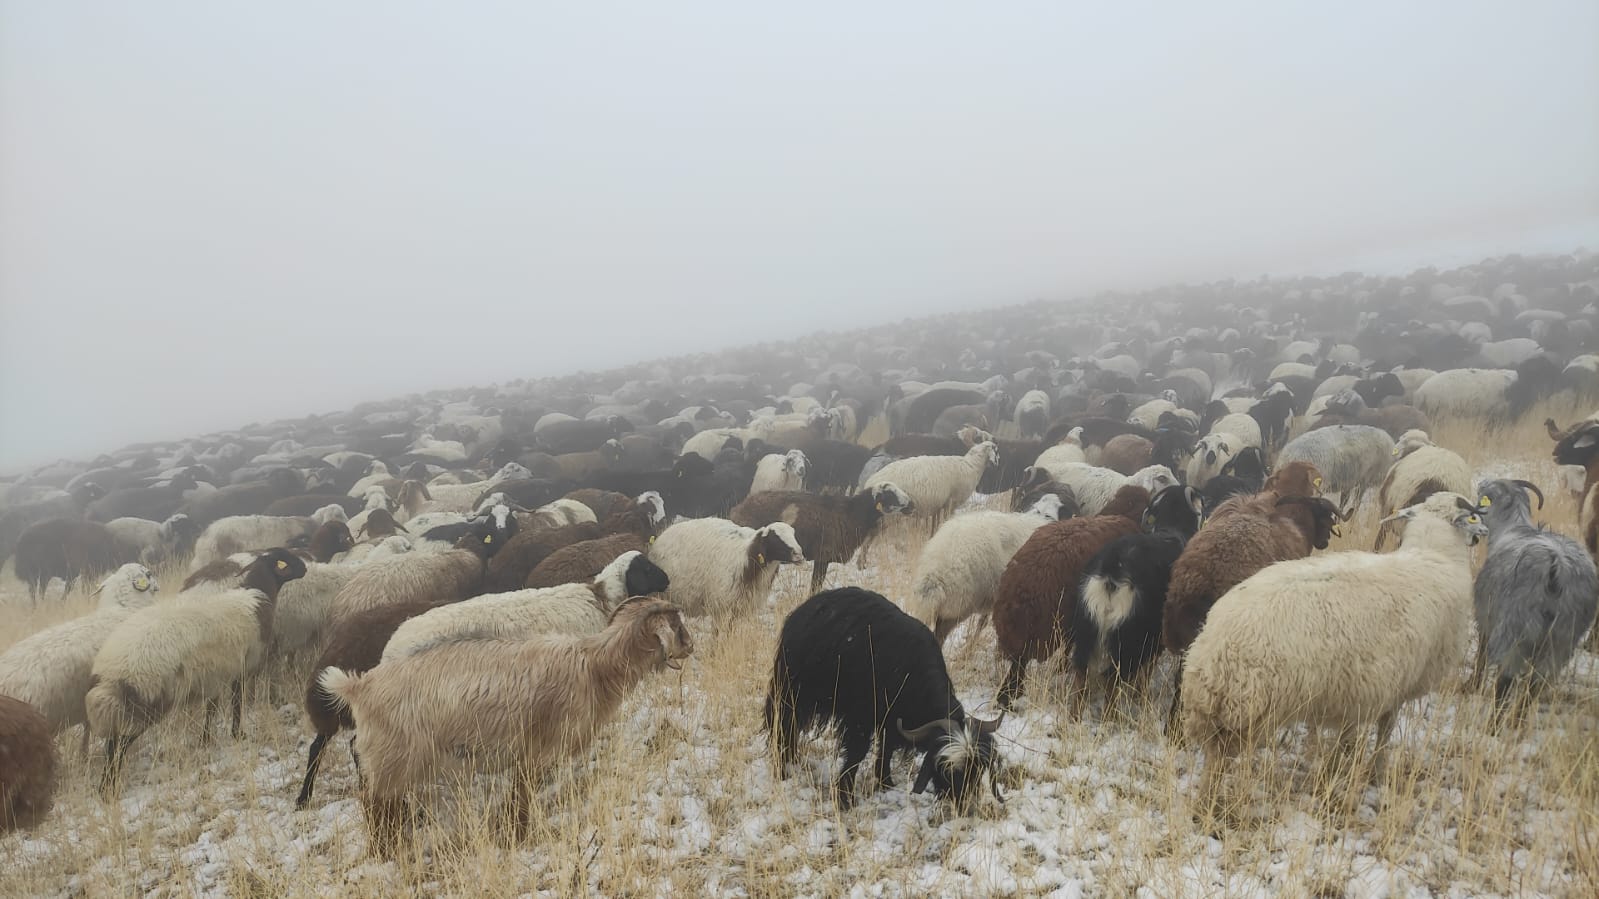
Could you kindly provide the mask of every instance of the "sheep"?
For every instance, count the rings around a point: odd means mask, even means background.
[[[525,467],[513,461],[502,466],[496,473],[485,480],[471,483],[428,485],[428,492],[431,497],[422,507],[421,511],[466,513],[473,509],[483,495],[492,491],[497,486],[512,479],[531,478],[533,474]]]
[[[400,481],[392,475],[386,464],[379,460],[373,460],[368,464],[362,477],[358,479],[345,494],[351,498],[364,499],[367,495],[369,490],[375,487],[383,489],[387,492],[391,493],[400,486]]]
[[[1244,448],[1231,434],[1214,432],[1199,439],[1185,469],[1185,482],[1190,485],[1203,485],[1219,475],[1236,453]]]
[[[358,510],[348,519],[347,524],[352,533],[359,535],[366,526],[368,521],[372,516],[381,512],[392,520],[393,514],[400,506],[382,487],[371,487],[365,495],[362,508]]]
[[[1207,510],[1213,510],[1222,502],[1235,495],[1256,493],[1261,490],[1267,477],[1266,467],[1263,454],[1260,448],[1248,445],[1223,464],[1218,474],[1204,481],[1201,486],[1201,491]]]
[[[276,468],[264,473],[264,480],[230,484],[208,493],[199,493],[190,498],[178,511],[184,512],[203,530],[214,522],[227,517],[259,515],[271,503],[284,497],[303,494],[305,490],[304,478],[296,470],[285,468]]]
[[[243,679],[256,671],[264,659],[271,634],[273,607],[282,584],[304,575],[305,563],[288,551],[277,547],[263,553],[246,571],[239,588],[215,594],[182,597],[137,610],[110,633],[95,658],[85,704],[90,733],[107,741],[107,763],[100,787],[104,793],[116,782],[125,754],[135,739],[179,705],[201,700],[206,702],[206,727],[201,737],[209,741],[211,722],[221,694],[232,685],[232,735],[242,736]]]
[[[99,606],[95,612],[46,628],[16,643],[0,655],[0,693],[27,702],[49,721],[52,732],[58,733],[87,722],[84,701],[90,687],[93,662],[106,638],[134,611],[153,602],[160,586],[148,568],[138,563],[127,563],[107,577],[98,588]],[[82,745],[87,748],[88,730],[85,726]]]
[[[70,592],[75,580],[99,578],[139,556],[139,547],[120,541],[106,525],[75,518],[54,518],[37,522],[23,531],[15,547],[15,575],[28,585],[30,599],[37,600],[54,577],[65,580],[65,592]]]
[[[1027,392],[1018,400],[1014,414],[1014,421],[1023,439],[1032,439],[1042,437],[1048,425],[1050,413],[1050,396],[1046,391],[1034,389]]]
[[[190,565],[191,573],[240,551],[287,545],[292,539],[311,536],[320,524],[307,517],[286,517],[255,515],[242,515],[218,519],[206,526],[198,539]]]
[[[1020,547],[1040,527],[1061,517],[1062,501],[1058,495],[1045,495],[1026,512],[977,511],[956,515],[942,525],[921,550],[917,562],[911,594],[905,610],[932,630],[940,646],[961,622],[974,615],[988,616],[1005,566]]]
[[[1068,463],[1054,467],[1041,475],[1036,466],[1022,486],[1032,486],[1039,478],[1047,476],[1069,487],[1077,501],[1081,516],[1097,516],[1123,486],[1140,486],[1152,494],[1179,483],[1174,474],[1165,466],[1153,465],[1126,476],[1108,469],[1084,463]]]
[[[47,817],[52,808],[57,785],[58,753],[51,735],[50,723],[26,701],[0,694],[0,758],[6,761],[0,768],[0,834],[33,828]]]
[[[854,586],[816,593],[787,616],[781,628],[763,712],[763,723],[780,776],[787,777],[797,757],[801,732],[836,724],[842,763],[834,785],[836,805],[845,809],[856,800],[855,777],[874,740],[877,745],[875,773],[878,787],[893,787],[892,760],[900,750],[925,753],[911,792],[920,794],[931,784],[936,795],[964,808],[974,803],[986,773],[995,798],[1001,800],[998,783],[1000,758],[992,736],[1001,721],[969,718],[955,693],[937,642],[929,630],[879,594]]]
[[[639,551],[629,551],[619,556],[589,582],[484,595],[464,602],[445,604],[403,622],[384,645],[381,662],[415,653],[437,644],[460,639],[522,639],[536,633],[588,634],[602,631],[610,613],[631,597],[665,593],[673,584],[665,571]]]
[[[391,603],[399,603],[428,598],[475,595],[482,588],[488,560],[499,550],[501,544],[486,523],[479,523],[458,541],[456,548],[444,553],[407,553],[379,563],[368,562],[335,596],[330,621],[334,623],[368,609]]]
[[[1367,490],[1382,483],[1392,457],[1394,441],[1382,429],[1361,425],[1341,425],[1306,432],[1288,443],[1278,454],[1277,463],[1279,467],[1289,462],[1302,461],[1312,464],[1325,480],[1322,490],[1327,493],[1339,493],[1339,507],[1345,507],[1353,496],[1353,507],[1358,507]]]
[[[789,523],[805,557],[813,562],[811,591],[819,591],[824,583],[829,565],[834,562],[845,563],[874,534],[885,515],[912,513],[916,507],[908,495],[892,483],[882,483],[851,496],[819,495],[796,492],[767,492],[751,495],[732,510],[730,519],[741,526],[758,529],[777,522]]]
[[[1437,446],[1424,431],[1412,430],[1404,433],[1392,449],[1392,455],[1396,457],[1384,478],[1379,491],[1379,506],[1384,514],[1391,514],[1399,509],[1418,504],[1434,492],[1450,492],[1465,495],[1472,493],[1474,483],[1471,468],[1458,454]]]
[[[1578,510],[1578,523],[1583,543],[1591,555],[1599,559],[1599,411],[1561,432],[1550,419],[1545,424],[1551,438],[1557,442],[1551,454],[1556,464],[1564,466],[1581,466],[1586,470]]]
[[[1496,670],[1495,693],[1496,722],[1510,708],[1512,687],[1519,681],[1526,685],[1515,705],[1517,719],[1524,713],[1526,705],[1568,666],[1583,636],[1593,625],[1599,593],[1599,575],[1594,560],[1576,541],[1531,523],[1530,503],[1523,488],[1536,494],[1541,508],[1544,497],[1535,485],[1521,480],[1491,480],[1482,485],[1477,507],[1488,528],[1488,554],[1474,582],[1473,597],[1478,639],[1472,684],[1479,685],[1490,663]]]
[[[412,618],[441,607],[463,601],[466,597],[451,595],[440,599],[431,598],[412,599],[376,606],[335,621],[330,626],[327,639],[307,685],[304,706],[315,735],[308,749],[307,768],[295,807],[303,808],[310,802],[326,743],[344,729],[353,729],[354,723],[347,709],[339,706],[319,682],[324,670],[335,668],[351,673],[366,671],[377,665],[388,642],[399,627]]]
[[[1119,435],[1107,442],[1100,456],[1098,465],[1128,477],[1149,466],[1161,466],[1174,471],[1182,467],[1182,461],[1194,451],[1195,437],[1187,432],[1171,429],[1160,429],[1153,440],[1136,435]]]
[[[520,831],[528,824],[533,776],[540,769],[583,752],[633,689],[647,674],[665,668],[679,669],[695,647],[677,609],[663,600],[638,598],[619,606],[605,630],[593,635],[537,635],[522,641],[480,640],[448,643],[382,664],[362,675],[331,669],[321,674],[321,684],[341,703],[348,705],[357,725],[355,744],[366,777],[362,797],[374,850],[387,855],[396,845],[409,794],[443,770],[458,769],[466,762],[495,760],[516,768],[514,801]]]
[[[596,521],[603,521],[616,512],[625,510],[633,505],[634,500],[626,494],[620,492],[590,488],[582,488],[568,493],[562,498],[582,503],[591,510]]]
[[[1483,420],[1496,420],[1505,418],[1511,410],[1505,393],[1516,380],[1516,373],[1511,370],[1468,368],[1440,372],[1426,380],[1415,391],[1415,402],[1420,411],[1434,421],[1458,418],[1477,418]]]
[[[368,543],[381,541],[398,533],[411,534],[405,526],[398,523],[391,512],[385,509],[375,509],[358,516],[359,522],[353,535],[355,539]]]
[[[1295,396],[1291,389],[1279,383],[1267,389],[1260,400],[1249,408],[1247,414],[1256,421],[1261,437],[1261,447],[1269,454],[1282,448],[1287,438],[1294,413]]]
[[[490,563],[484,586],[485,592],[497,592],[522,589],[532,571],[555,551],[577,543],[619,533],[632,533],[644,539],[654,536],[664,516],[664,507],[658,493],[649,492],[630,502],[628,506],[607,516],[602,522],[584,522],[557,528],[533,528],[518,534],[495,554]]]
[[[105,525],[117,540],[138,549],[138,560],[147,565],[159,565],[169,560],[184,560],[192,553],[200,531],[186,514],[177,513],[160,522],[128,517],[113,519]]]
[[[618,556],[629,551],[646,552],[650,547],[651,539],[637,533],[623,532],[580,542],[562,547],[551,553],[531,571],[522,586],[526,588],[540,588],[589,581]]]
[[[531,525],[547,527],[562,527],[573,524],[598,522],[598,518],[588,506],[575,500],[562,499],[553,501],[537,508],[531,514]]]
[[[769,454],[761,458],[757,464],[754,479],[750,488],[750,493],[769,491],[798,491],[804,488],[808,462],[804,453],[799,450],[790,450],[783,454]]]
[[[1098,515],[1049,524],[1035,530],[1011,558],[1001,576],[993,607],[993,621],[1000,655],[1011,663],[997,700],[1003,708],[1010,708],[1022,693],[1022,681],[1029,661],[1047,659],[1069,636],[1065,632],[1070,623],[1081,569],[1098,549],[1119,537],[1138,532],[1141,517],[1150,501],[1150,493],[1140,486],[1124,485]]]
[[[798,564],[807,561],[791,525],[780,521],[754,529],[721,519],[691,519],[677,522],[664,530],[649,547],[650,558],[664,569],[671,582],[666,598],[689,615],[713,615],[720,621],[752,610],[767,600],[780,564]]]
[[[892,484],[909,497],[911,509],[907,514],[924,516],[935,524],[939,523],[970,497],[987,468],[999,463],[997,447],[991,442],[984,441],[973,446],[961,457],[920,457],[897,460],[886,465],[869,479],[866,486],[873,487]]]
[[[1340,728],[1344,743],[1353,742],[1360,728],[1376,722],[1375,777],[1385,770],[1388,738],[1400,705],[1431,692],[1463,659],[1471,609],[1470,547],[1488,533],[1472,502],[1459,494],[1440,493],[1395,514],[1407,522],[1401,546],[1391,555],[1345,552],[1279,562],[1249,577],[1219,599],[1185,657],[1182,732],[1203,748],[1206,757],[1200,792],[1214,802],[1222,774],[1233,757],[1293,721]]]
[[[1367,407],[1362,397],[1351,389],[1332,396],[1326,405],[1325,412],[1312,428],[1330,427],[1340,424],[1361,424],[1380,428],[1396,439],[1406,432],[1412,430],[1430,431],[1431,425],[1426,415],[1414,407],[1405,405],[1388,405],[1373,409]]]
[[[12,555],[22,534],[33,524],[52,518],[82,518],[88,505],[106,496],[106,490],[92,481],[79,485],[73,490],[28,503],[13,505],[0,512],[0,567]]]
[[[1102,661],[1112,684],[1105,711],[1108,717],[1119,691],[1114,686],[1147,677],[1151,663],[1161,650],[1161,623],[1172,567],[1199,526],[1205,509],[1201,495],[1191,486],[1168,487],[1151,500],[1151,512],[1145,518],[1152,526],[1150,532],[1129,535],[1114,540],[1089,559],[1079,580],[1077,602],[1072,605],[1070,669],[1072,676],[1070,715],[1079,719],[1087,696],[1091,667]]]

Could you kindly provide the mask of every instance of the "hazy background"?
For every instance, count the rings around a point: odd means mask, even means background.
[[[427,389],[553,373],[934,311],[1189,279],[1461,263],[1490,253],[1599,247],[1599,5],[1591,1],[1293,4],[1023,4],[809,4],[791,11],[764,4],[0,3],[0,468]]]

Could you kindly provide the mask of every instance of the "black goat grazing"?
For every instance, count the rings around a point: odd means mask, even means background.
[[[921,793],[931,784],[935,794],[965,808],[976,800],[985,771],[996,799],[1003,801],[997,784],[999,757],[992,735],[1001,722],[968,718],[954,691],[937,641],[928,628],[879,594],[852,586],[817,593],[790,613],[782,626],[764,713],[765,727],[785,778],[797,754],[799,734],[816,726],[837,724],[843,762],[835,784],[837,805],[845,809],[853,802],[856,773],[876,738],[876,775],[879,786],[893,786],[891,769],[894,753],[907,749],[925,753],[912,792]]]
[[[1096,660],[1103,660],[1109,688],[1106,711],[1108,717],[1122,683],[1146,677],[1161,649],[1163,613],[1172,567],[1199,526],[1204,507],[1202,496],[1190,486],[1170,486],[1155,496],[1144,518],[1148,532],[1118,538],[1099,551],[1086,565],[1079,587],[1079,602],[1073,606],[1071,669],[1073,677],[1070,715],[1079,718],[1087,695],[1089,670]]]

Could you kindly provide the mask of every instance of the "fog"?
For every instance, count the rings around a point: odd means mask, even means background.
[[[1068,4],[836,4],[779,9],[766,4],[100,4],[3,2],[0,19],[0,469],[423,390],[542,375],[947,310],[1215,277],[1456,264],[1494,253],[1599,247],[1599,4],[1570,2],[1350,4],[1294,11],[1279,3],[1067,9]]]

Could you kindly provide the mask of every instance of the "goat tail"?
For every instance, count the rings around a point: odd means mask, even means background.
[[[351,673],[339,668],[330,667],[323,670],[317,680],[318,685],[326,695],[335,710],[342,711],[349,709],[351,699],[359,690],[362,684],[362,675],[358,673]]]

